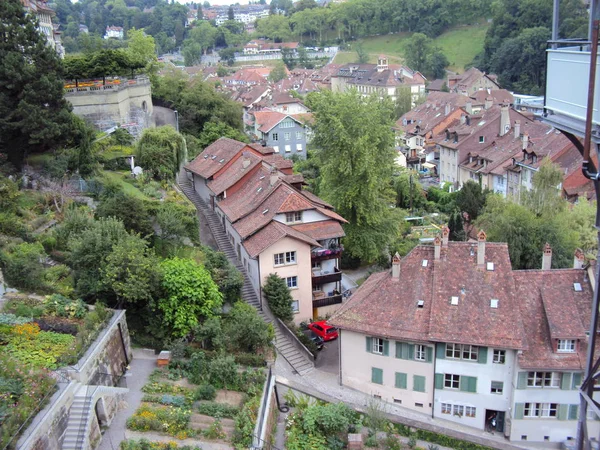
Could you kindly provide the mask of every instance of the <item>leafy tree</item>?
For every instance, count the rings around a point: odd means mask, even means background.
[[[466,241],[466,234],[464,228],[464,223],[462,214],[457,208],[450,217],[448,224],[449,230],[450,230],[449,239],[453,241]]]
[[[0,2],[0,35],[4,37],[0,42],[0,119],[0,153],[7,154],[10,162],[19,168],[24,158],[29,152],[44,151],[56,147],[70,136],[72,121],[71,107],[63,96],[63,71],[61,62],[55,51],[46,44],[46,38],[39,33],[32,15],[25,12],[20,0],[7,0]]]
[[[0,211],[7,212],[14,212],[17,208],[17,204],[18,200],[21,196],[17,183],[4,176],[0,176]]]
[[[263,289],[264,294],[270,309],[275,316],[285,322],[291,321],[294,315],[292,307],[292,303],[293,299],[289,289],[285,280],[276,274],[269,274],[264,284]]]
[[[423,187],[419,181],[418,175],[415,172],[404,170],[401,173],[393,178],[393,186],[396,193],[396,206],[400,208],[407,209],[413,208],[412,210],[424,208],[427,203]]]
[[[208,247],[204,247],[203,252],[205,255],[205,266],[210,272],[212,278],[218,286],[220,291],[223,295],[225,303],[233,304],[239,300],[241,296],[241,291],[244,281],[241,272],[232,264],[228,260],[224,253],[214,251]]]
[[[368,63],[369,57],[369,53],[365,50],[363,45],[362,42],[359,42],[355,44],[354,48],[357,54],[359,64],[363,64]]]
[[[202,131],[198,137],[198,141],[197,144],[200,149],[204,149],[215,141],[222,137],[226,137],[243,142],[249,142],[248,136],[237,129],[232,128],[232,127],[222,122],[211,122],[206,123]],[[190,155],[191,158],[196,155]]]
[[[215,316],[207,319],[203,322],[195,327],[193,331],[194,341],[201,343],[202,348],[212,350],[220,351],[224,349],[226,342],[226,334],[223,329],[223,324],[220,316]]]
[[[334,206],[339,214],[350,222],[345,227],[346,237],[344,241],[349,253],[365,261],[372,261],[380,255],[389,242],[397,236],[397,224],[392,217],[390,207],[394,202],[394,193],[389,181],[394,173],[396,153],[394,149],[393,120],[393,106],[388,99],[381,100],[374,95],[364,99],[355,89],[338,95],[328,91],[309,95],[307,102],[313,113],[315,119],[313,144],[320,149],[321,171],[320,195]]]
[[[296,59],[294,57],[292,49],[285,47],[281,49],[282,56],[282,60],[286,67],[290,70],[291,70],[295,67],[296,63]],[[304,52],[306,54],[305,49]]]
[[[456,205],[461,212],[466,212],[468,215],[467,220],[469,223],[477,219],[486,202],[486,198],[489,192],[487,189],[482,190],[481,185],[474,181],[468,180],[458,192],[456,196]]]
[[[291,30],[289,20],[288,18],[282,15],[271,15],[267,17],[256,20],[256,36],[267,38],[277,42],[285,42],[291,37]]]
[[[227,48],[219,50],[219,54],[220,60],[225,62],[227,65],[232,66],[235,62],[235,57],[236,49],[234,48]]]
[[[247,352],[256,352],[269,346],[272,342],[274,338],[274,331],[271,325],[267,325],[260,317],[257,312],[253,307],[242,301],[237,301],[224,319],[224,326],[225,334],[232,348]]]
[[[6,281],[11,287],[35,291],[35,290],[43,287],[43,266],[41,261],[45,256],[44,250],[41,244],[37,243],[21,243],[0,252],[0,261]]]
[[[443,51],[439,49],[435,49],[428,55],[427,59],[426,74],[430,76],[433,79],[438,79],[445,78],[446,74],[446,69],[450,64],[449,60],[443,52]]]
[[[594,259],[598,250],[598,246],[597,231],[594,226],[596,213],[596,201],[590,202],[584,198],[580,198],[570,211],[569,220],[571,227],[578,233],[578,244],[588,258]]]
[[[547,157],[542,162],[538,171],[533,175],[532,184],[532,189],[529,191],[525,191],[521,194],[522,198],[522,203],[534,213],[539,216],[546,215],[554,215],[564,210],[567,202],[562,198],[559,188],[563,181],[563,176],[560,168],[556,165]]]
[[[287,78],[287,74],[285,64],[282,62],[278,62],[273,68],[270,73],[268,78],[270,82],[276,83],[286,78]]]
[[[202,48],[200,44],[194,41],[186,40],[184,42],[182,51],[184,58],[184,64],[189,67],[196,65],[201,61],[202,52]]]
[[[185,141],[182,136],[169,126],[164,126],[156,128],[146,129],[138,142],[136,150],[136,157],[139,164],[143,169],[153,177],[158,179],[165,180],[171,179],[176,175],[187,158]]]
[[[162,203],[159,208],[156,215],[156,221],[161,231],[161,238],[174,243],[180,243],[186,237],[193,241],[198,241],[198,226],[196,214],[190,214],[188,210],[183,206],[176,203],[167,201]]]
[[[450,64],[443,51],[435,47],[432,39],[422,33],[415,33],[405,42],[405,52],[407,65],[413,69],[418,71],[431,78],[443,78],[445,75],[445,68]]]
[[[232,5],[230,5],[228,9],[228,20],[234,20],[235,18],[234,10]]]
[[[408,112],[412,110],[413,106],[413,97],[410,88],[404,87],[399,87],[396,90],[395,115],[394,113],[395,118],[399,118]]]
[[[173,336],[184,337],[199,323],[199,319],[212,317],[217,314],[222,304],[222,295],[204,267],[192,260],[173,258],[162,261],[160,265],[163,273],[162,286],[165,294],[158,302],[157,307],[164,315],[165,323],[173,329]]]
[[[131,195],[120,192],[115,195],[104,196],[98,206],[97,211],[98,217],[113,217],[122,221],[127,231],[134,233],[139,233],[143,236],[149,236],[153,234],[153,229],[148,210],[143,201]]]

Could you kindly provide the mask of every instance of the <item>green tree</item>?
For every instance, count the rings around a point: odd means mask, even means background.
[[[215,141],[222,137],[226,137],[248,143],[249,139],[247,135],[236,129],[222,122],[207,122],[204,126],[202,131],[198,137],[198,141],[197,143],[200,149],[204,149]],[[194,156],[190,154],[190,159]]]
[[[405,43],[405,55],[406,63],[411,69],[419,71],[423,73],[427,72],[428,63],[428,59],[433,49],[433,40],[423,33],[414,33]]]
[[[215,316],[219,311],[222,305],[222,295],[206,269],[199,264],[192,260],[176,258],[172,258],[163,261],[160,265],[163,273],[162,284],[164,295],[157,303],[157,307],[164,315],[165,323],[172,328],[174,337],[184,337],[198,324],[199,320]]]
[[[276,274],[269,274],[264,284],[263,289],[264,294],[270,309],[275,316],[285,322],[291,321],[294,315],[292,307],[292,303],[293,299],[289,289],[285,280]]]
[[[403,115],[412,110],[413,98],[410,87],[400,87],[396,89],[395,114],[395,118],[401,118]]]
[[[285,64],[282,62],[278,62],[272,69],[268,77],[270,82],[276,83],[286,78],[287,78],[287,74]]]
[[[291,37],[291,30],[289,20],[286,16],[275,14],[277,15],[271,15],[267,17],[256,20],[256,36],[267,38],[277,42],[286,42]]]
[[[227,65],[232,66],[235,62],[235,57],[236,49],[234,48],[224,48],[226,49],[221,49],[219,52],[220,61],[224,61]]]
[[[362,42],[359,42],[355,44],[354,49],[356,51],[359,63],[362,64],[368,63],[369,57],[369,53],[365,50],[363,45]]]
[[[38,243],[21,243],[8,248],[0,252],[0,261],[6,281],[10,287],[19,288],[34,291],[43,287],[43,267],[41,260],[46,256],[42,245]]]
[[[596,211],[596,201],[590,202],[584,198],[580,198],[570,211],[569,220],[571,227],[575,230],[578,235],[578,244],[588,258],[595,259],[598,249],[597,231],[594,226]]]
[[[486,202],[486,198],[489,192],[487,189],[483,190],[480,184],[469,179],[458,192],[456,196],[456,205],[461,212],[465,212],[468,214],[467,221],[470,223],[477,219]]]
[[[396,206],[405,209],[411,209],[411,213],[416,209],[421,209],[425,207],[427,203],[423,187],[419,181],[419,177],[415,171],[402,170],[401,173],[393,178],[393,186],[396,193]]]
[[[254,353],[270,346],[274,338],[274,331],[271,325],[266,325],[252,306],[242,301],[237,301],[224,319],[224,330],[231,347],[235,350]]]
[[[466,241],[466,234],[464,228],[464,223],[462,214],[457,208],[451,215],[448,223],[449,231],[450,229],[449,239],[453,241]]]
[[[160,237],[173,243],[180,244],[184,238],[188,238],[194,242],[198,241],[198,226],[196,214],[192,214],[183,206],[173,202],[168,201],[161,204],[156,214],[156,222],[160,228]]]
[[[230,5],[228,9],[228,20],[234,20],[235,18],[234,10],[232,5]]]
[[[523,205],[530,209],[533,213],[539,216],[546,215],[556,215],[565,209],[567,201],[562,198],[559,187],[563,181],[563,177],[561,169],[548,158],[545,158],[540,166],[538,171],[533,175],[531,190],[522,192],[521,196]]]
[[[131,195],[120,192],[115,195],[105,196],[101,199],[97,209],[97,217],[113,217],[122,221],[127,231],[134,233],[139,233],[143,236],[149,236],[153,234],[153,230],[149,212],[143,201]]]
[[[346,237],[344,241],[349,253],[365,261],[372,261],[383,253],[384,248],[398,235],[398,227],[392,216],[390,206],[394,204],[394,194],[390,181],[395,170],[396,153],[394,148],[393,121],[393,104],[387,99],[381,100],[374,95],[364,99],[355,89],[342,94],[335,94],[329,91],[309,95],[307,102],[315,117],[313,144],[320,149],[321,171],[320,195],[335,207],[338,213],[350,222],[345,226]]]
[[[154,178],[164,180],[173,179],[187,159],[186,145],[182,135],[178,133],[170,126],[161,126],[163,127],[145,129],[138,143],[136,149],[136,158],[139,165]]]
[[[182,52],[184,57],[184,62],[185,66],[190,67],[196,65],[201,61],[202,53],[202,48],[200,44],[196,42],[189,40],[184,40]]]
[[[19,0],[8,0],[0,2],[0,35],[4,37],[0,42],[0,119],[0,153],[7,154],[10,162],[20,168],[23,158],[30,152],[37,152],[55,148],[68,139],[72,125],[71,107],[63,95],[63,71],[61,62],[55,51],[47,45],[46,38],[39,33],[34,22],[34,15],[25,13],[23,6]]]

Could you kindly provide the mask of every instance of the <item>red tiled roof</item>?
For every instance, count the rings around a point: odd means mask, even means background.
[[[329,209],[318,207],[317,206],[317,211],[318,211],[327,216],[331,218],[339,221],[344,223],[348,223],[348,221],[342,217],[340,215]]]
[[[256,121],[259,126],[259,130],[263,132],[268,132],[275,126],[284,119],[287,115],[286,114],[274,111],[258,111],[253,113]]]
[[[184,167],[188,170],[207,179],[211,177],[239,152],[247,144],[228,138],[222,137],[204,149],[204,151],[188,164]]]
[[[321,240],[331,238],[343,237],[345,234],[342,227],[338,221],[332,220],[326,220],[324,221],[306,223],[290,226],[295,230],[299,231],[316,240]]]
[[[326,202],[321,199],[311,192],[306,190],[301,191],[305,197],[306,197],[314,203],[315,203],[324,207],[328,209],[333,209],[333,206]]]
[[[284,181],[290,184],[296,184],[300,183],[305,184],[303,175],[301,174],[295,174],[291,175],[287,175],[283,177]]]
[[[289,195],[287,199],[282,203],[277,212],[280,213],[285,213],[289,212],[300,211],[314,208],[313,204],[304,197],[300,195]]]
[[[270,223],[249,238],[244,241],[244,246],[250,257],[254,258],[264,251],[266,249],[277,242],[284,237],[290,237],[301,241],[312,246],[319,246],[319,243],[312,238],[302,233],[297,231],[286,225],[276,221],[271,221]]]
[[[261,163],[261,158],[260,158],[248,151],[245,151],[243,156],[239,157],[221,174],[219,176],[208,182],[208,186],[215,195],[219,195],[232,186],[244,176],[253,170],[257,165]]]
[[[289,169],[293,168],[293,161],[285,158],[280,154],[274,153],[263,157],[264,161],[280,170],[283,169]]]

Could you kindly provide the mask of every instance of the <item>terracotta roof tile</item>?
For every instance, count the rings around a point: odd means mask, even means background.
[[[299,231],[316,240],[320,240],[345,236],[344,230],[339,222],[334,220],[325,220],[327,221],[322,221],[306,223],[290,226],[295,230]]]
[[[257,165],[261,163],[261,158],[260,158],[248,151],[244,151],[245,154],[239,157],[222,173],[208,182],[208,187],[217,195],[219,195],[229,188],[254,169]]]
[[[291,193],[278,209],[277,213],[285,213],[289,212],[300,211],[308,209],[314,209],[314,205],[310,202],[303,196],[299,194],[295,195]]]
[[[293,168],[293,161],[285,158],[280,154],[275,153],[268,155],[264,158],[264,161],[271,165],[272,165],[278,169],[289,169]]]
[[[306,235],[297,231],[286,225],[276,221],[271,221],[271,222],[249,238],[244,240],[243,244],[250,257],[254,258],[266,249],[277,242],[282,238],[287,236],[301,241],[312,246],[319,246],[318,242]]]
[[[280,122],[287,116],[286,114],[274,111],[258,111],[253,113],[257,124],[259,127],[258,129],[263,132],[268,132]]]
[[[326,202],[321,199],[311,192],[306,190],[301,191],[305,197],[306,197],[313,202],[324,207],[328,209],[333,209],[333,206]]]
[[[207,179],[214,175],[218,171],[238,153],[247,144],[228,138],[222,137],[204,149],[195,159],[185,166],[186,169]]]

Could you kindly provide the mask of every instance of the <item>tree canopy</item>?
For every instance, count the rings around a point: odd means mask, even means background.
[[[158,179],[165,180],[174,178],[187,159],[186,143],[182,135],[169,126],[163,126],[156,128],[150,128],[145,130],[137,144],[136,151],[136,155],[137,163],[151,176]]]

